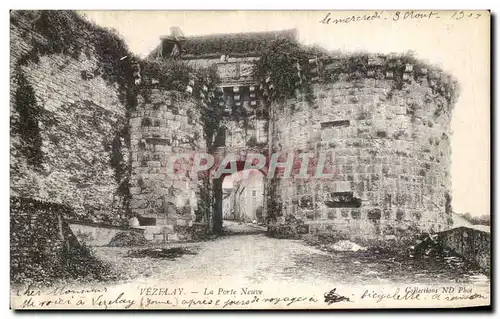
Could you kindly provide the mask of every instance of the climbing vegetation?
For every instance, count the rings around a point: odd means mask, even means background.
[[[448,103],[448,107],[452,106],[458,96],[459,88],[455,79],[445,74],[440,68],[417,59],[414,53],[392,54],[386,55],[360,52],[348,53],[330,52],[319,47],[310,47],[301,45],[295,41],[288,39],[280,39],[272,42],[262,52],[260,59],[256,62],[255,75],[265,87],[269,87],[269,100],[274,101],[294,97],[297,89],[301,89],[308,101],[312,102],[312,82],[329,82],[344,81],[353,82],[367,78],[392,80],[392,87],[389,93],[389,98],[394,91],[404,89],[405,84],[414,81],[418,83],[426,82],[435,96],[444,97]],[[440,103],[437,115],[447,111]]]
[[[89,57],[92,55],[96,56],[99,63],[99,68],[95,70],[93,76],[101,76],[109,83],[117,83],[120,91],[120,98],[127,107],[132,108],[136,106],[133,90],[134,90],[133,65],[138,59],[129,50],[123,39],[119,36],[115,30],[98,26],[94,23],[87,20],[73,10],[39,10],[37,11],[17,11],[11,14],[11,22],[25,29],[27,28],[39,36],[32,37],[33,49],[23,55],[17,62],[19,66],[25,65],[30,62],[38,63],[41,56],[56,54],[64,54],[78,60],[83,52]],[[20,15],[26,15],[30,23],[21,23]]]
[[[256,63],[254,74],[256,78],[264,82],[270,82],[272,86],[270,94],[272,99],[284,99],[293,97],[296,89],[303,78],[298,72],[297,66],[308,65],[309,56],[307,51],[301,45],[294,41],[287,39],[279,39],[270,43],[263,51],[259,59]]]
[[[42,167],[41,166],[43,158],[42,145],[42,139],[39,125],[39,121],[42,116],[42,109],[37,103],[33,87],[30,84],[23,74],[21,72],[17,77],[17,89],[16,89],[14,106],[19,116],[16,121],[14,121],[12,128],[21,138],[21,151],[27,160],[28,164],[37,169]]]

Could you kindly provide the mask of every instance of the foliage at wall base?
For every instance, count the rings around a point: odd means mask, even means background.
[[[80,244],[65,220],[74,216],[74,213],[70,207],[54,203],[38,201],[33,199],[12,197],[10,202],[11,256],[11,281],[17,283],[38,283],[49,284],[64,279],[76,279],[80,281],[91,280],[103,281],[116,279],[110,266],[100,261],[90,247]]]
[[[197,210],[195,212],[196,217],[195,222],[199,223],[203,222],[207,222],[211,220],[212,215],[213,203],[213,199],[212,192],[210,186],[210,177],[207,175],[201,177],[202,182],[199,191]]]

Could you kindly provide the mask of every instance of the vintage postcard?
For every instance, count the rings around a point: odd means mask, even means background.
[[[417,11],[56,11],[12,10],[10,18],[10,307],[17,310],[56,309],[228,309],[319,309],[450,308],[490,306],[490,11]]]

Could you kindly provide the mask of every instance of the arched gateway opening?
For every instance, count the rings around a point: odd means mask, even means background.
[[[213,229],[215,233],[223,233],[223,229],[224,219],[233,222],[266,225],[267,221],[266,207],[265,203],[266,193],[265,181],[266,169],[249,169],[248,166],[251,161],[248,164],[245,157],[240,157],[238,160],[230,161],[225,166],[222,173],[215,173],[213,178],[212,189],[214,198],[213,217]],[[257,155],[260,153],[252,153],[252,156]]]
[[[250,169],[227,175],[222,178],[222,218],[224,231],[228,233],[251,233],[263,230],[263,226],[267,226],[266,213],[264,209],[264,174],[258,170]]]

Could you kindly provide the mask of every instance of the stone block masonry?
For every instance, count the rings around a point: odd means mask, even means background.
[[[316,66],[296,80],[297,91],[294,98],[270,100],[280,86],[279,73],[255,79],[249,66],[260,59],[241,61],[246,67],[227,68],[231,63],[221,63],[217,80],[179,66],[175,84],[158,81],[171,67],[159,63],[147,81],[147,72],[144,66],[143,83],[118,81],[133,72],[131,66],[120,64],[125,49],[109,54],[108,41],[98,41],[107,31],[101,30],[87,37],[85,29],[77,33],[90,40],[58,51],[46,46],[50,41],[34,30],[29,16],[19,15],[11,25],[11,195],[18,197],[48,201],[70,206],[78,217],[92,222],[122,224],[132,217],[137,217],[147,239],[157,242],[192,239],[194,229],[215,231],[221,227],[222,179],[198,176],[187,170],[186,178],[180,179],[167,169],[171,155],[209,151],[215,156],[232,153],[245,154],[251,149],[263,154],[308,153],[329,152],[328,163],[335,174],[330,178],[302,180],[298,179],[268,178],[265,190],[267,201],[265,207],[271,234],[292,223],[295,230],[304,233],[320,231],[335,232],[349,238],[360,236],[369,239],[400,236],[421,232],[440,232],[451,226],[450,125],[454,86],[448,76],[406,57],[399,65],[397,58],[380,56],[312,59]],[[64,30],[48,28],[58,38],[70,39]],[[70,14],[61,20],[75,18]],[[292,91],[282,97],[294,96]]]
[[[438,241],[458,254],[478,266],[489,274],[491,271],[491,237],[490,233],[485,231],[467,227],[459,227],[439,233]]]
[[[71,230],[78,240],[80,242],[85,244],[89,246],[104,246],[108,245],[115,236],[120,233],[135,234],[139,236],[143,235],[144,230],[140,228],[131,228],[127,226],[125,227],[94,224],[82,222],[78,222],[69,220],[67,222]]]
[[[171,241],[191,239],[191,230],[196,218],[195,212],[197,211],[203,184],[196,174],[192,174],[188,171],[184,179],[174,176],[173,170],[168,170],[167,166],[171,156],[178,154],[192,154],[206,151],[200,105],[195,99],[177,91],[168,91],[160,89],[152,89],[147,99],[140,98],[138,108],[131,114],[130,121],[132,168],[130,192],[132,196],[131,207],[133,213],[141,219],[148,218],[145,233],[146,238],[155,242]]]
[[[305,181],[294,179],[279,179],[274,182],[274,198],[269,200],[280,203],[280,209],[271,230],[287,224],[286,220],[300,220],[306,225],[305,232],[334,232],[349,238],[357,237],[382,239],[388,235],[404,236],[411,233],[440,231],[450,228],[452,221],[451,215],[450,148],[450,108],[446,99],[438,94],[434,94],[425,78],[420,82],[408,81],[401,90],[395,90],[392,79],[365,78],[355,81],[337,81],[313,84],[314,101],[308,103],[300,93],[297,98],[275,104],[271,120],[272,148],[277,152],[329,152],[333,160],[332,168],[335,173],[331,179],[313,179]]]
[[[94,48],[87,43],[79,57],[66,54],[50,54],[40,55],[38,61],[20,62],[34,50],[34,45],[48,41],[34,30],[25,16],[17,14],[16,23],[11,24],[11,134],[11,195],[48,201],[71,206],[82,219],[97,222],[106,222],[116,224],[126,223],[128,219],[127,170],[129,159],[126,112],[126,107],[119,99],[120,92],[116,84],[111,84],[95,73],[100,67]],[[22,128],[26,115],[20,108],[20,102],[15,98],[27,94],[26,86],[32,89],[35,99],[31,105],[26,106],[27,113],[39,110],[32,124],[39,129],[39,165],[31,165],[22,150],[28,146],[22,134],[31,128]],[[23,88],[18,87],[20,76],[27,80]]]

